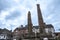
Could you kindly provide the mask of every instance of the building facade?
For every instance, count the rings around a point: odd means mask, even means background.
[[[7,29],[1,29],[0,32],[1,32],[0,35],[0,40],[12,40],[12,32]]]
[[[52,24],[46,24],[43,20],[42,14],[41,11],[40,6],[41,5],[37,4],[37,8],[38,20],[38,26],[33,26],[31,18],[31,14],[29,10],[28,13],[28,19],[27,17],[28,21],[27,26],[20,28],[16,28],[14,32],[13,31],[13,35],[14,33],[13,38],[17,39],[16,38],[20,39],[18,38],[39,38],[37,39],[42,40],[43,38],[43,40],[47,38],[48,39],[49,39],[53,40],[55,35],[54,32],[55,32],[54,28]]]

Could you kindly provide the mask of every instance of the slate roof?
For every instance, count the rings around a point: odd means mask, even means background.
[[[34,26],[32,27],[38,29],[40,27],[38,26]]]
[[[28,26],[24,26],[26,27],[19,27],[14,30],[23,30],[28,29]],[[44,27],[47,28],[54,28],[53,25],[49,24],[48,24]],[[32,27],[38,29],[40,27],[38,26],[34,26]]]
[[[54,28],[52,24],[48,24],[47,26],[46,24],[46,28]]]
[[[5,33],[11,33],[11,31],[7,29],[3,28],[5,29],[0,29],[0,34]]]

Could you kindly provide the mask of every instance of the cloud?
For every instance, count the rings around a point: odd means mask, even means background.
[[[16,6],[14,6],[7,9],[7,8],[2,10],[0,14],[1,14],[0,19],[1,23],[0,23],[1,25],[2,23],[1,28],[3,28],[11,29],[11,27],[14,29],[15,28],[22,24],[24,24],[26,16],[26,12],[27,10],[24,6],[20,5]],[[11,26],[11,25],[12,25],[13,26]]]
[[[54,28],[57,29],[55,28],[59,25],[60,27],[59,23],[60,25],[59,21],[60,23],[60,18],[59,20],[60,14],[59,16],[60,11],[59,13],[60,9],[59,10],[60,6],[60,3],[59,5],[60,1],[60,0],[0,0],[0,24],[1,28],[4,28],[11,29],[11,26],[13,30],[17,27],[19,27],[22,23],[22,25],[26,25],[27,23],[27,14],[30,9],[31,13],[32,21],[33,25],[38,25],[37,11],[37,9],[36,4],[39,3],[40,5],[41,10],[43,18],[45,23],[49,24],[53,24]],[[57,17],[57,15],[58,15],[58,16]],[[59,28],[59,27],[58,26],[58,28]]]
[[[7,0],[0,0],[0,11],[3,10],[7,9],[5,8],[10,8],[11,6],[11,4],[9,3],[12,3]]]
[[[60,20],[59,22],[60,18],[59,20],[60,14],[59,16],[60,11],[59,13],[60,8],[59,10],[60,6],[60,3],[59,5],[60,1],[60,0],[53,0],[47,7],[46,12],[47,10],[46,14],[47,12],[46,18],[47,18],[45,22],[48,23],[53,24],[54,27],[57,32],[56,28],[57,29],[60,27],[58,25],[60,24]],[[51,15],[53,16],[50,16]]]
[[[14,19],[20,16],[21,14],[19,10],[15,11],[10,13],[12,14],[6,16],[7,21],[9,19]]]

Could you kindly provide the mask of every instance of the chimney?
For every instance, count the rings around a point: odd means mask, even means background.
[[[38,3],[37,6],[37,11],[38,17],[38,21],[40,32],[41,33],[45,32],[44,31],[44,24],[42,14],[40,9],[40,5]]]
[[[32,32],[32,26],[31,15],[30,11],[28,11],[28,31],[30,35]]]

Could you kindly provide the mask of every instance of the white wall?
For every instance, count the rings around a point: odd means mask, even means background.
[[[45,28],[45,30],[47,34],[51,33],[53,37],[54,36],[55,36],[54,32],[55,32],[54,28]]]
[[[35,33],[39,33],[39,29],[34,28],[31,30]]]
[[[8,37],[6,35],[2,34],[0,35],[0,39],[6,39]]]

